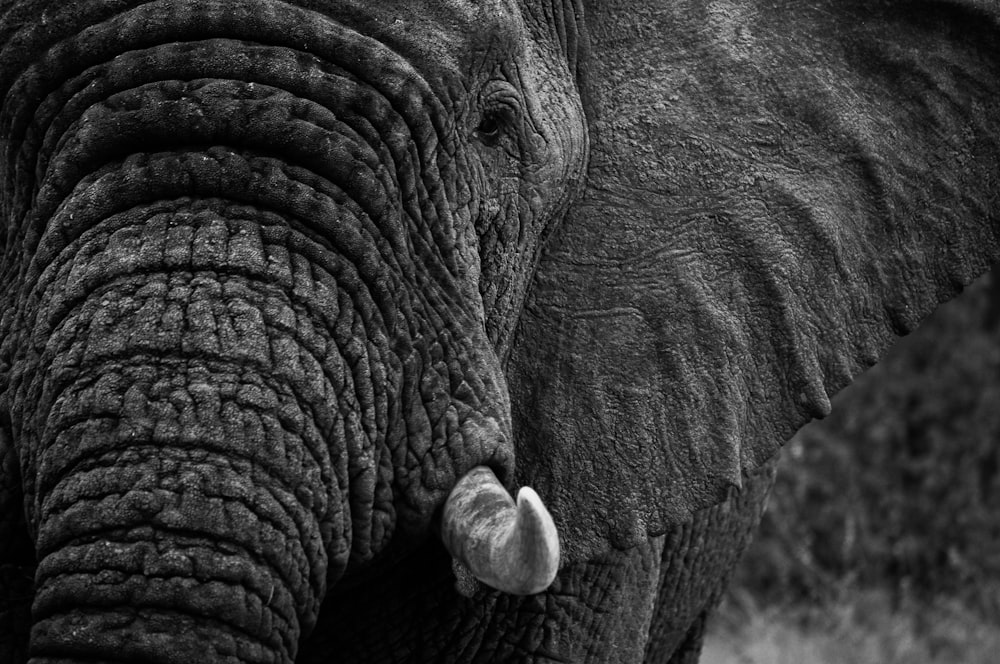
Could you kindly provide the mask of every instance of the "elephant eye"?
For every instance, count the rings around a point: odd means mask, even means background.
[[[497,112],[488,112],[483,114],[475,133],[478,140],[488,147],[493,147],[498,143],[502,132],[502,120]]]

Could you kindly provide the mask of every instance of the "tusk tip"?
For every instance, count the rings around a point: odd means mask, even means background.
[[[537,543],[554,552],[558,556],[559,545],[557,532],[551,515],[538,494],[531,487],[522,487],[517,493],[517,518],[519,530],[537,537]]]
[[[560,552],[558,533],[551,515],[536,492],[529,487],[522,487],[517,496],[517,514],[515,530],[519,537],[519,550],[522,554],[521,567],[524,572],[523,587],[518,590],[518,594],[533,594],[545,590],[553,581],[558,571]]]

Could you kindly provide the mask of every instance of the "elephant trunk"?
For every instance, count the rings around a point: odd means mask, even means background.
[[[31,648],[32,662],[84,660],[188,663],[198,661],[293,662],[299,635],[312,627],[323,593],[327,563],[321,520],[328,507],[308,433],[294,429],[305,417],[274,388],[259,384],[237,367],[209,369],[196,363],[166,363],[162,368],[113,363],[103,366],[101,375],[68,385],[50,422],[52,432],[41,460],[37,575]],[[109,395],[120,403],[107,406]]]
[[[300,635],[311,630],[328,581],[343,573],[352,544],[345,448],[360,435],[349,423],[319,412],[324,402],[338,403],[334,387],[316,377],[325,374],[286,294],[246,272],[191,269],[212,236],[236,254],[250,225],[210,211],[155,213],[138,228],[126,226],[101,238],[102,259],[87,258],[91,237],[75,251],[77,270],[63,271],[71,282],[40,280],[46,295],[35,329],[51,321],[34,374],[23,376],[24,407],[37,409],[36,418],[23,418],[30,518],[36,526],[37,571],[31,653],[37,662],[78,658],[152,662],[234,661],[249,662],[293,662]],[[115,249],[138,235],[157,247],[157,261]],[[163,257],[185,255],[187,269],[168,269]],[[193,237],[170,248],[168,238],[184,229]],[[333,352],[326,361],[328,370],[344,361]]]

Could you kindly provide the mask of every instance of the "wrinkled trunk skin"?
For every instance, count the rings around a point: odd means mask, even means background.
[[[38,559],[32,652],[39,661],[68,655],[143,658],[156,651],[171,661],[234,658],[256,661],[287,661],[295,654],[297,634],[310,627],[323,593],[328,569],[343,566],[344,518],[337,494],[324,488],[324,475],[333,489],[332,465],[315,422],[295,396],[295,386],[268,378],[249,357],[246,364],[165,353],[158,362],[132,346],[143,324],[128,315],[102,321],[102,302],[129,297],[116,288],[106,292],[109,299],[84,301],[82,315],[68,317],[64,326],[77,332],[53,357],[53,371],[40,374],[42,398],[47,414],[42,432],[20,432],[38,440],[34,494]],[[198,288],[221,287],[178,276],[135,286],[155,293],[142,306],[190,313],[199,307]],[[265,330],[261,326],[257,337],[231,338],[259,348]],[[215,319],[239,325],[223,311]],[[246,306],[245,316],[259,317],[260,312]],[[275,362],[292,358],[276,352]]]
[[[392,543],[421,538],[458,474],[483,462],[509,477],[511,464],[505,387],[482,328],[467,218],[475,202],[455,177],[454,150],[432,118],[441,102],[403,60],[327,18],[281,3],[244,3],[155,2],[131,8],[51,4],[44,25],[7,37],[25,54],[2,71],[6,241],[3,282],[19,284],[4,299],[1,396],[22,476],[27,526],[37,551],[30,661],[290,662],[313,625],[326,590],[355,565],[367,565]],[[0,29],[18,30],[17,10]]]

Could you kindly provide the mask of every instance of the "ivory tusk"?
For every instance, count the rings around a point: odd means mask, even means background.
[[[489,468],[479,465],[464,475],[453,489],[445,505],[442,521],[442,538],[447,549],[456,560],[467,567],[478,580],[500,591],[520,595],[534,594],[545,590],[554,580],[559,565],[559,539],[553,520],[537,493],[529,487],[523,487],[518,493],[516,503]]]

